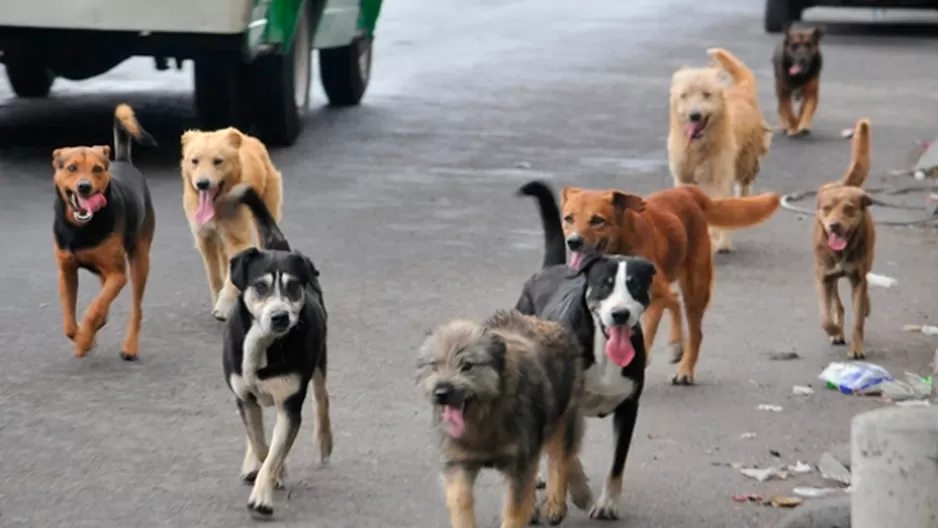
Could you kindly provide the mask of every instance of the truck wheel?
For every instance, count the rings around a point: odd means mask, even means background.
[[[786,24],[790,22],[796,22],[801,21],[803,9],[798,0],[766,0],[764,19],[764,28],[767,33],[779,33],[783,31]]]
[[[302,9],[298,18],[295,36],[289,49],[282,50],[257,57],[249,66],[249,74],[251,85],[251,106],[253,110],[253,121],[257,129],[258,136],[266,143],[273,146],[289,146],[295,143],[303,129],[303,119],[308,112],[312,56],[311,51],[313,34],[310,22],[310,14],[308,9]]]
[[[244,67],[237,52],[218,55],[210,55],[196,60],[194,71],[195,84],[194,101],[201,129],[212,130],[233,126],[245,131],[249,125],[244,110]]]
[[[3,59],[5,64],[7,77],[14,92],[19,98],[40,98],[48,96],[55,78],[54,73],[30,55],[7,51]]]
[[[351,106],[359,104],[366,90],[369,81],[372,56],[372,37],[358,37],[345,47],[319,49],[319,61],[321,80],[325,92],[330,103],[335,106]]]

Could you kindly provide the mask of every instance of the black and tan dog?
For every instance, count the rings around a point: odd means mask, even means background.
[[[820,77],[823,63],[820,48],[822,29],[817,27],[801,29],[794,29],[790,24],[785,27],[783,40],[777,47],[772,58],[780,124],[788,136],[798,136],[810,133],[819,98]],[[801,103],[797,118],[793,110],[793,100],[800,100]]]
[[[139,351],[139,335],[142,319],[142,302],[149,272],[149,254],[155,231],[155,216],[146,180],[131,162],[131,141],[136,140],[144,145],[155,146],[156,142],[138,123],[130,106],[122,104],[115,109],[114,128],[114,159],[110,160],[111,146],[81,146],[56,149],[52,155],[55,192],[53,231],[65,335],[74,342],[76,356],[83,357],[93,348],[96,333],[107,321],[110,306],[127,282],[126,268],[129,262],[132,289],[132,300],[130,318],[120,355],[125,360],[137,359]],[[76,309],[79,269],[85,269],[99,276],[102,285],[99,293],[89,306],[80,324],[76,320]]]
[[[543,516],[551,526],[559,524],[567,514],[566,498],[568,488],[574,504],[583,509],[589,504],[591,496],[578,455],[584,429],[580,408],[583,380],[581,352],[575,337],[559,324],[512,311],[502,311],[484,322],[457,320],[441,325],[428,336],[420,349],[417,382],[433,407],[435,427],[440,439],[447,501],[452,528],[476,528],[472,487],[481,468],[493,468],[505,475],[507,488],[501,528],[521,528]],[[542,509],[537,508],[535,482],[542,450],[548,457],[547,497]]]

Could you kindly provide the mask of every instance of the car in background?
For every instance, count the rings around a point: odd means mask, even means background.
[[[893,8],[938,10],[938,0],[766,0],[764,16],[764,28],[767,33],[781,33],[787,23],[801,22],[803,10],[814,7],[839,7],[884,9]]]

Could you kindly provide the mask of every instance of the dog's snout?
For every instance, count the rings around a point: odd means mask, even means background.
[[[86,180],[80,180],[77,184],[76,188],[78,193],[84,197],[91,195],[94,189],[93,185],[90,181]]]
[[[207,178],[199,178],[195,183],[196,188],[201,191],[207,191],[211,186],[211,181]]]
[[[452,385],[448,383],[441,383],[436,386],[433,393],[434,399],[437,404],[443,405],[447,403],[452,395],[454,391],[454,389]]]
[[[580,235],[576,234],[572,234],[566,239],[566,243],[568,247],[571,251],[576,251],[581,249],[584,245],[585,241]]]
[[[284,311],[279,311],[271,314],[269,319],[272,329],[277,331],[281,331],[285,330],[289,327],[290,321],[290,317],[288,312]]]
[[[835,233],[839,233],[842,229],[842,225],[839,221],[835,221],[830,223],[829,222],[828,228],[831,232]]]
[[[693,111],[689,113],[688,118],[690,122],[695,123],[699,122],[701,121],[703,116],[702,115],[699,111]]]
[[[629,321],[631,314],[630,310],[626,308],[617,308],[610,313],[613,322],[617,325],[621,325],[625,324]]]

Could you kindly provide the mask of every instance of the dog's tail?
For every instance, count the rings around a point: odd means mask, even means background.
[[[753,71],[734,55],[728,51],[722,48],[712,48],[707,51],[708,55],[712,58],[732,77],[734,84],[744,89],[752,98],[756,98],[757,94],[756,76]]]
[[[862,187],[869,173],[871,165],[871,124],[869,118],[863,118],[857,122],[852,140],[852,151],[850,163],[846,172],[841,181],[842,185],[849,186]]]
[[[763,222],[772,216],[780,206],[781,195],[774,193],[765,193],[755,196],[731,198],[711,198],[697,186],[686,186],[693,194],[695,200],[701,209],[709,225],[719,228],[728,229],[751,227]]]
[[[555,265],[562,265],[566,263],[566,252],[563,231],[560,219],[560,210],[553,192],[549,185],[539,180],[534,180],[522,186],[516,193],[520,196],[530,196],[535,198],[539,207],[545,239],[545,252],[543,264],[544,268]]]
[[[260,243],[263,248],[276,250],[291,251],[290,245],[264,202],[256,191],[250,184],[244,183],[235,186],[215,204],[216,216],[224,217],[233,215],[239,205],[246,205],[251,211],[254,216],[261,238]]]
[[[127,104],[122,103],[116,107],[114,115],[114,125],[113,127],[115,152],[114,157],[115,161],[123,161],[127,162],[131,161],[131,146],[133,139],[141,144],[154,147],[157,146],[157,142],[140,124],[137,120],[133,109]]]

